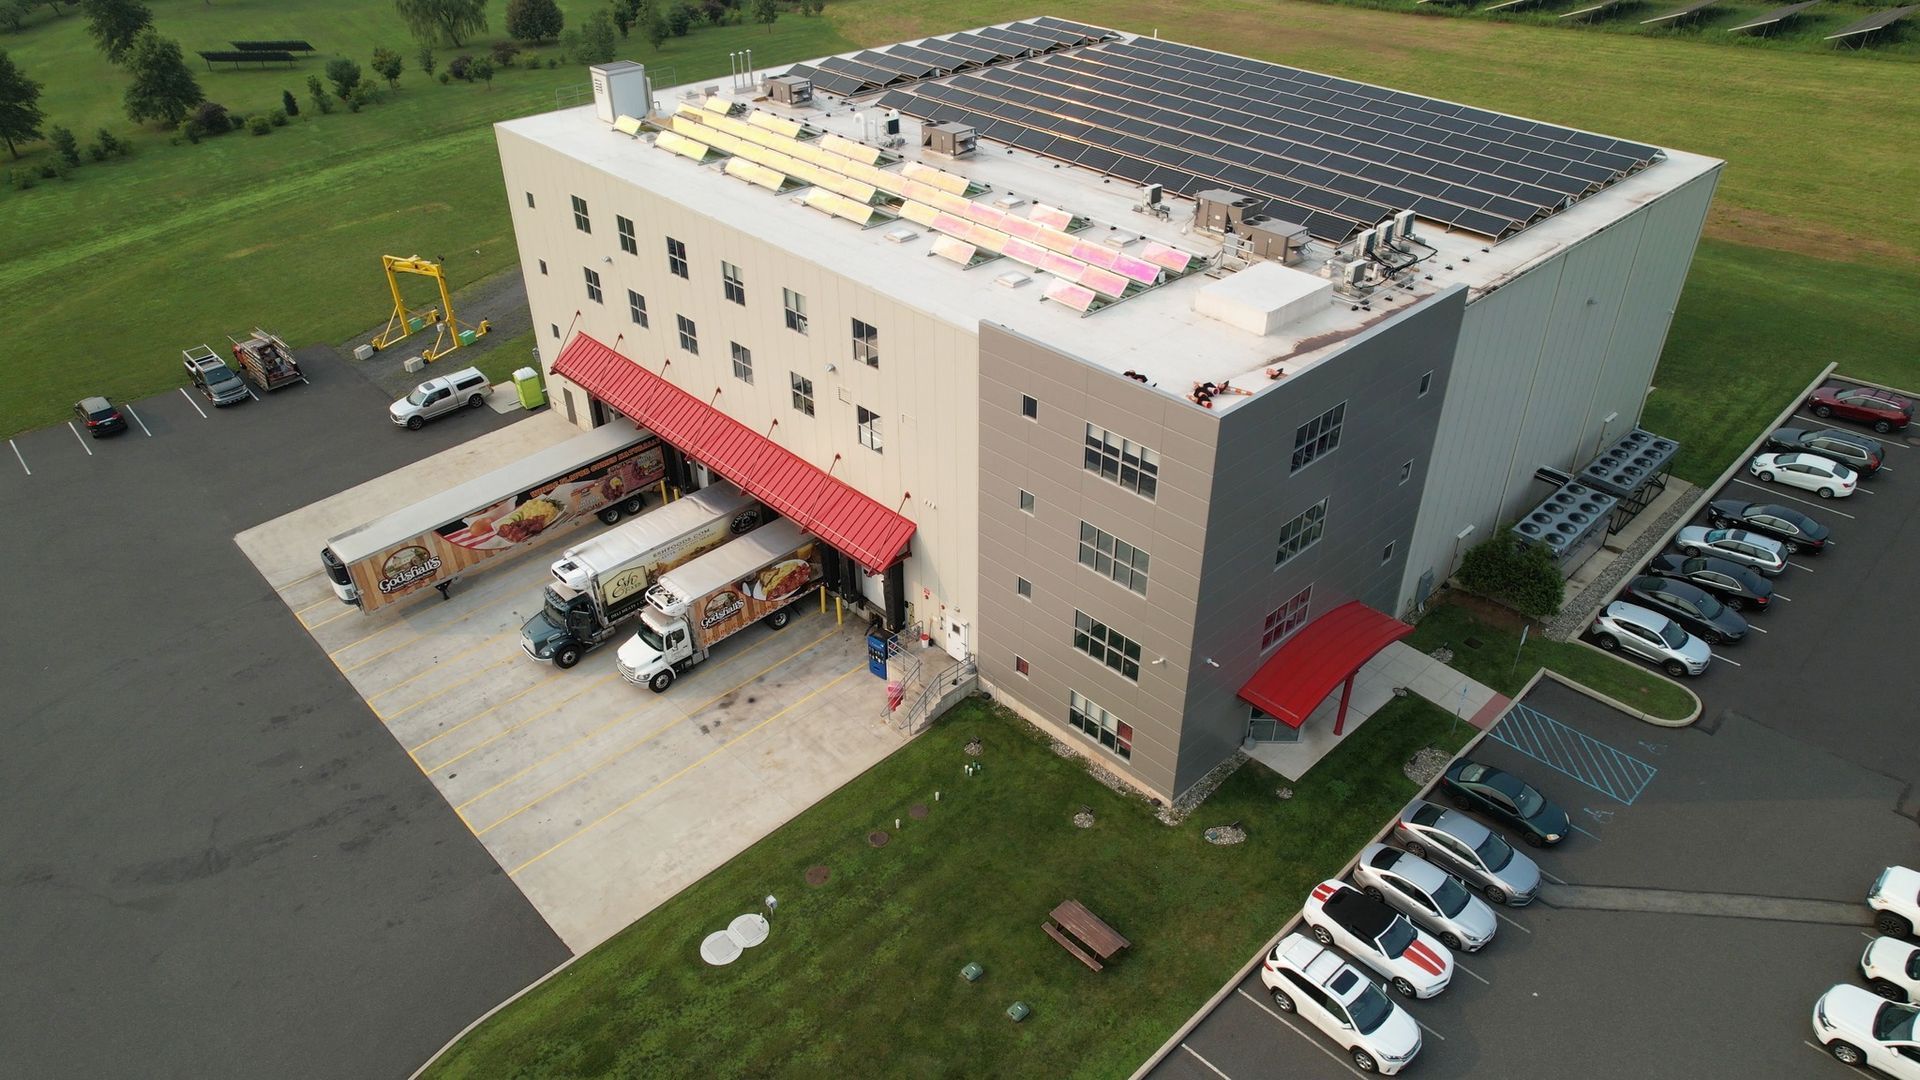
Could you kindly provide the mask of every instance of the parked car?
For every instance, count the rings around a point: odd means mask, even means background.
[[[1774,539],[1742,530],[1714,529],[1697,526],[1688,526],[1680,530],[1673,543],[1689,556],[1710,555],[1746,566],[1770,577],[1783,572],[1786,565],[1785,547]]]
[[[1303,907],[1302,918],[1321,945],[1336,945],[1387,979],[1396,992],[1408,998],[1428,998],[1438,994],[1450,983],[1454,965],[1451,951],[1382,902],[1341,881],[1333,878],[1316,886]]]
[[[1528,856],[1517,851],[1483,825],[1462,813],[1417,799],[1404,808],[1392,831],[1409,853],[1447,868],[1480,889],[1491,903],[1523,907],[1537,896],[1541,879],[1539,868]]]
[[[1515,829],[1530,846],[1543,847],[1560,843],[1571,831],[1570,817],[1564,809],[1544,797],[1534,788],[1506,771],[1463,757],[1451,764],[1441,778],[1440,786],[1455,804],[1463,809],[1481,812]]]
[[[1831,535],[1829,527],[1804,513],[1781,505],[1752,503],[1737,499],[1714,500],[1707,509],[1713,526],[1759,533],[1780,540],[1788,553],[1804,552],[1818,554],[1824,551]]]
[[[1920,1016],[1920,1007],[1887,1001],[1858,986],[1842,984],[1831,987],[1814,1005],[1812,1021],[1816,1039],[1835,1059],[1849,1065],[1866,1065],[1900,1080],[1920,1080],[1920,1032],[1916,1032],[1916,1018]]]
[[[1589,629],[1600,648],[1610,651],[1624,651],[1654,662],[1673,677],[1703,674],[1711,659],[1711,651],[1705,642],[1689,633],[1672,619],[1643,607],[1616,600],[1598,614]]]
[[[1749,472],[1763,482],[1776,483],[1809,491],[1824,499],[1850,496],[1856,488],[1859,475],[1846,466],[1827,458],[1808,453],[1778,454],[1763,453],[1755,456],[1749,464]]]
[[[1369,896],[1380,899],[1435,936],[1452,951],[1479,951],[1494,938],[1498,922],[1490,906],[1470,893],[1462,882],[1437,866],[1407,852],[1377,843],[1366,846],[1353,872],[1354,881]]]
[[[205,354],[189,353],[183,362],[192,384],[217,408],[251,400],[252,396],[242,378],[209,350]]]
[[[1823,420],[1836,416],[1871,426],[1875,431],[1883,434],[1903,430],[1911,423],[1914,410],[1913,402],[1895,393],[1874,388],[1834,383],[1824,386],[1812,394],[1807,403],[1808,409]]]
[[[1421,1050],[1421,1031],[1411,1016],[1382,992],[1379,987],[1329,949],[1296,932],[1279,941],[1263,963],[1260,976],[1280,1012],[1301,1016],[1347,1051],[1360,1072],[1393,1075],[1402,1070]]]
[[[87,430],[92,437],[98,438],[104,435],[128,430],[127,422],[121,412],[105,396],[92,396],[80,400],[74,407],[74,416]]]
[[[1883,870],[1870,890],[1867,899],[1868,904],[1876,913],[1875,925],[1881,934],[1896,937],[1912,937],[1916,926],[1920,926],[1920,873],[1906,867],[1894,866]]]
[[[1745,619],[1706,591],[1682,581],[1648,575],[1631,579],[1626,589],[1626,598],[1633,603],[1669,617],[1710,644],[1740,641],[1747,636],[1749,625]]]
[[[1911,1003],[1920,993],[1920,948],[1892,937],[1881,936],[1872,939],[1864,951],[1860,961],[1861,974],[1875,993],[1890,1000]]]
[[[1817,454],[1845,464],[1864,476],[1870,476],[1879,470],[1884,461],[1884,449],[1878,441],[1866,436],[1830,428],[1813,430],[1793,428],[1777,429],[1767,440],[1766,449],[1779,452],[1805,452]]]
[[[1713,594],[1730,610],[1760,612],[1768,609],[1772,600],[1772,586],[1764,576],[1743,565],[1713,556],[1690,557],[1673,554],[1661,554],[1652,560],[1647,568],[1650,575],[1686,582]]]
[[[488,378],[477,368],[469,367],[421,383],[405,397],[393,403],[389,410],[392,421],[418,431],[428,420],[463,407],[477,408],[485,403],[489,390]]]

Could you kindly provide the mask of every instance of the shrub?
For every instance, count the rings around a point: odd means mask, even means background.
[[[451,80],[450,73],[443,71],[437,75],[437,81],[442,85],[448,85]]]
[[[511,67],[520,50],[519,46],[509,41],[501,41],[494,44],[491,49],[491,59],[496,68]]]
[[[331,112],[333,107],[332,98],[318,75],[309,75],[307,82],[307,87],[310,97],[323,115]]]
[[[289,122],[289,118],[287,113],[283,110],[276,110],[269,114],[267,118],[271,127],[285,127]]]
[[[423,44],[417,56],[417,63],[424,73],[431,76],[435,73],[437,60],[431,44]]]
[[[471,69],[475,59],[469,54],[459,54],[448,64],[448,72],[455,79],[462,81],[472,81]]]
[[[471,77],[486,84],[489,89],[491,81],[494,75],[494,67],[490,59],[482,57],[477,59],[470,69]]]
[[[299,109],[298,100],[290,90],[283,90],[282,101],[282,112],[285,116],[290,117],[299,115]]]
[[[666,17],[668,29],[672,36],[677,37],[686,36],[691,28],[692,20],[692,12],[682,3],[675,3],[668,12]]]
[[[69,165],[78,165],[81,160],[80,150],[77,140],[72,131],[62,126],[54,126],[49,132],[47,137],[62,161]]]
[[[39,176],[43,179],[53,179],[59,176],[58,170],[55,164],[51,162],[45,162],[37,166]]]
[[[184,122],[184,130],[189,133],[189,137],[221,134],[231,129],[231,125],[227,109],[217,102],[206,101],[201,103],[192,111]]]
[[[509,36],[515,39],[532,42],[553,39],[561,33],[564,25],[564,17],[554,0],[508,0],[506,11],[506,28]]]
[[[327,79],[332,85],[338,97],[342,100],[348,100],[357,86],[361,84],[362,74],[360,66],[353,60],[343,57],[328,61],[325,70]]]
[[[231,113],[228,117],[231,129],[237,131],[243,129],[249,123],[249,118],[246,114],[236,113]]]
[[[1544,618],[1557,612],[1563,600],[1565,583],[1554,560],[1543,547],[1522,543],[1510,532],[1503,531],[1470,549],[1463,560],[1457,579],[1463,587],[1533,618]]]
[[[248,126],[249,131],[256,136],[269,134],[274,124],[267,116],[257,115],[249,119]]]
[[[557,69],[559,65],[559,61],[557,57],[550,56],[545,59],[545,67],[549,70]]]
[[[33,173],[25,169],[10,171],[11,182],[13,187],[17,190],[23,191],[31,189],[37,182]]]
[[[125,157],[131,153],[131,145],[115,136],[107,129],[103,127],[97,131],[96,140],[96,145],[104,151],[103,156],[110,154],[114,156]]]
[[[356,113],[375,100],[373,88],[370,84],[363,82],[355,85],[348,99],[349,110]]]
[[[395,51],[381,47],[374,50],[371,60],[371,66],[375,72],[388,82],[390,88],[397,88],[398,79],[404,68],[403,58]]]

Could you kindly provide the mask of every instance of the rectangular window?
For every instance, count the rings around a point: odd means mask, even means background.
[[[1016,577],[1016,592],[1020,597],[1031,599],[1032,595],[1032,586],[1031,582],[1023,577]]]
[[[1028,661],[1024,658],[1017,655],[1015,657],[1015,667],[1016,673],[1024,676],[1028,676],[1030,672]]]
[[[785,324],[787,328],[804,335],[807,331],[806,297],[789,289],[782,288]]]
[[[882,452],[882,435],[880,414],[861,406],[856,406],[858,433],[860,444],[876,452]]]
[[[1410,460],[1402,464],[1399,480],[1399,484],[1405,484],[1410,479],[1413,468],[1414,461]]]
[[[809,416],[815,415],[814,388],[811,379],[790,372],[793,408]]]
[[[628,297],[631,321],[644,329],[650,325],[645,297],[632,290],[628,290]]]
[[[1385,546],[1382,551],[1381,560],[1381,564],[1384,565],[1391,562],[1395,550],[1396,542],[1390,541]]]
[[[529,190],[523,194],[525,194],[526,205],[530,208],[535,208],[535,199],[533,195]]]
[[[750,350],[737,342],[730,342],[733,376],[748,384],[753,384],[753,375],[752,360]]]
[[[693,354],[698,354],[697,329],[694,321],[684,316],[677,315],[679,342],[681,348]]]
[[[1308,586],[1265,617],[1261,640],[1261,651],[1268,650],[1305,624],[1309,613],[1312,587]]]
[[[1032,396],[1022,394],[1021,399],[1021,414],[1024,418],[1037,419],[1037,400]]]
[[[560,336],[560,332],[557,324],[550,324],[550,332],[552,337],[558,339]]]
[[[574,221],[577,230],[586,233],[591,233],[588,205],[585,200],[577,196],[571,196]]]
[[[1036,502],[1034,495],[1022,488],[1018,493],[1018,509],[1029,514],[1034,513]]]
[[[1422,397],[1426,396],[1431,388],[1434,372],[1428,371],[1421,376],[1419,383],[1417,396]]]
[[[687,250],[683,243],[671,237],[666,237],[669,269],[671,273],[684,279],[690,279]]]
[[[1298,428],[1293,449],[1290,472],[1296,472],[1338,447],[1344,418],[1345,401]]]
[[[877,369],[880,363],[877,328],[858,319],[852,319],[852,332],[853,358]]]
[[[591,301],[597,303],[603,302],[603,295],[600,277],[597,272],[589,268],[583,268],[586,286],[587,297]]]
[[[1073,640],[1074,647],[1129,679],[1137,681],[1140,666],[1141,646],[1112,628],[1076,609]]]
[[[1119,721],[1104,709],[1077,692],[1070,689],[1070,705],[1069,718],[1071,725],[1121,758],[1130,760],[1132,729],[1127,723]]]
[[[1275,562],[1277,568],[1318,542],[1323,532],[1328,500],[1323,499],[1286,523],[1281,530]]]
[[[1157,492],[1157,476],[1159,461],[1157,452],[1090,423],[1086,424],[1084,467],[1150,500],[1154,499]]]
[[[722,260],[723,290],[726,299],[738,305],[745,306],[744,282],[741,269],[736,265]]]
[[[542,276],[546,276],[548,273],[548,267],[545,260],[538,260],[539,270]]]
[[[1147,553],[1082,520],[1080,527],[1079,562],[1144,597],[1147,591],[1149,557]]]
[[[638,250],[633,221],[623,216],[616,215],[616,223],[620,246],[623,252],[637,256]]]

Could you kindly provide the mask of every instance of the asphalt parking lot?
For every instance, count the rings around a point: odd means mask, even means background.
[[[324,349],[299,354],[314,381],[220,411],[174,390],[130,403],[128,433],[95,441],[60,423],[15,437],[0,455],[0,544],[11,557],[0,591],[8,620],[8,752],[0,757],[0,831],[7,852],[0,952],[10,1004],[0,1015],[0,1074],[39,1077],[403,1076],[471,1019],[564,959],[568,951],[233,544],[236,532],[511,422],[479,409],[408,434],[387,423],[384,395]]]

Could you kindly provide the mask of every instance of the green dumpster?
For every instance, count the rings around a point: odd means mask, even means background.
[[[531,367],[524,367],[513,372],[512,378],[521,404],[527,410],[537,409],[546,403],[546,396],[537,371]]]

